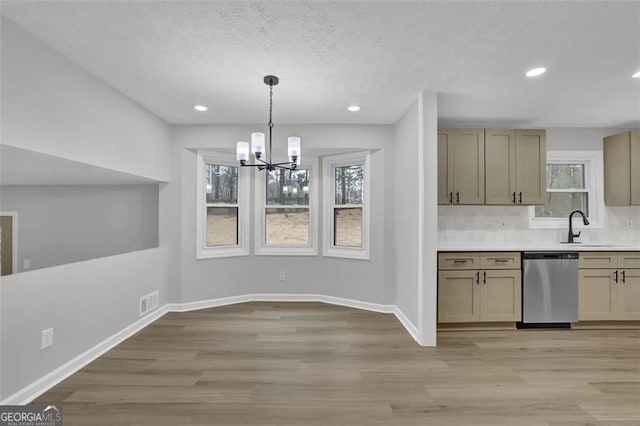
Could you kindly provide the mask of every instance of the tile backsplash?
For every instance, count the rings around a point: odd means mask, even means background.
[[[463,242],[467,243],[482,242],[499,242],[512,243],[521,241],[536,242],[555,242],[566,241],[568,230],[568,219],[563,229],[529,229],[529,208],[517,206],[438,206],[438,242]],[[605,207],[604,213],[603,228],[583,228],[579,241],[590,243],[640,243],[640,205],[630,207]],[[627,225],[631,220],[631,226]]]

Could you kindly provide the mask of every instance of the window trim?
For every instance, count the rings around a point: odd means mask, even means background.
[[[588,218],[590,223],[587,227],[577,221],[574,222],[574,229],[601,229],[604,225],[604,202],[603,179],[603,155],[602,151],[548,151],[546,164],[583,164],[585,168],[585,191],[570,191],[573,192],[587,192],[589,201],[589,214]],[[535,206],[529,206],[529,229],[568,229],[568,218],[543,218],[535,217]]]
[[[242,256],[248,256],[250,252],[250,181],[249,170],[239,166],[234,156],[230,154],[203,150],[197,150],[197,173],[196,178],[197,182],[196,211],[196,259],[204,259]],[[210,247],[206,246],[206,212],[207,206],[205,194],[206,186],[206,164],[217,164],[238,167],[238,194],[237,198],[238,218],[238,245],[224,246]]]
[[[310,173],[309,198],[309,245],[271,246],[265,244],[265,216],[264,212],[267,207],[266,202],[266,171],[258,171],[254,174],[255,202],[254,240],[255,246],[254,254],[258,256],[318,256],[318,202],[319,198],[318,171],[318,157],[305,156],[302,162],[298,167],[300,169],[308,169]],[[269,206],[271,207],[302,208],[294,204],[285,206]]]
[[[365,260],[370,260],[370,230],[369,226],[370,194],[370,151],[361,151],[345,154],[338,154],[323,157],[323,195],[325,199],[325,213],[323,219],[324,236],[323,247],[323,256]],[[362,164],[364,170],[362,213],[363,217],[362,230],[363,243],[362,247],[341,247],[333,245],[334,227],[334,209],[342,207],[353,207],[357,205],[335,205],[335,168],[337,167]]]

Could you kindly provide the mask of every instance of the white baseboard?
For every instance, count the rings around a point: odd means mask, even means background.
[[[29,403],[42,394],[125,340],[160,318],[168,312],[184,312],[248,302],[319,302],[382,313],[393,313],[416,342],[420,343],[418,330],[415,326],[396,305],[384,305],[331,296],[315,294],[249,294],[245,295],[220,298],[194,302],[166,304],[130,325],[32,383],[23,388],[1,401],[0,405],[23,405]]]
[[[26,405],[45,392],[71,375],[75,373],[119,344],[158,319],[168,312],[168,306],[164,305],[145,316],[103,341],[37,380],[4,399],[0,401],[0,405]]]
[[[393,312],[396,317],[404,327],[406,330],[420,346],[422,344],[419,337],[419,333],[417,328],[406,316],[402,310],[396,305],[393,306],[394,309]]]

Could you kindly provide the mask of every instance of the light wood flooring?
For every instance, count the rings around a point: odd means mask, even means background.
[[[168,314],[38,398],[37,403],[62,403],[65,426],[118,425],[516,425],[520,426],[599,425],[625,426],[640,425],[640,333],[636,330],[547,330],[439,332],[437,348],[421,348],[414,342],[394,316],[317,303],[248,303],[191,312]]]

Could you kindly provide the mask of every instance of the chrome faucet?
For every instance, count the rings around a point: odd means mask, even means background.
[[[579,210],[574,210],[569,216],[569,224],[568,239],[567,243],[575,243],[574,238],[578,238],[582,232],[580,231],[576,234],[573,233],[572,220],[574,214],[579,214],[582,216],[584,225],[589,225],[589,222],[587,218],[583,212]]]

